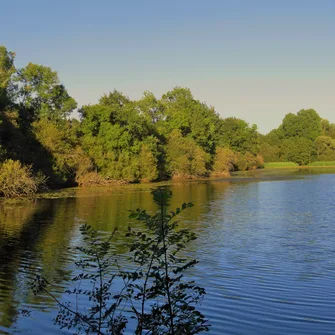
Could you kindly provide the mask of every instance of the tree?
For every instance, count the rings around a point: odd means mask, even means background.
[[[249,126],[248,123],[243,120],[234,117],[230,117],[222,120],[218,120],[217,124],[216,139],[217,146],[224,147],[229,147],[234,151],[244,153],[249,152],[256,155],[259,150],[259,136],[257,132],[257,126],[255,125]]]
[[[263,157],[259,155],[253,155],[252,153],[246,152],[245,154],[237,153],[236,152],[234,164],[235,169],[239,171],[254,170],[258,168],[262,168],[264,163]]]
[[[160,154],[158,148],[158,142],[157,138],[153,137],[148,137],[143,143],[139,155],[139,164],[140,178],[142,182],[148,182],[153,181],[158,179],[159,175],[158,163]]]
[[[286,160],[294,162],[300,165],[306,165],[314,160],[315,154],[314,146],[314,142],[308,139],[301,137],[296,138],[285,139],[283,142],[283,149],[284,157],[286,157]]]
[[[332,138],[327,136],[318,136],[314,142],[316,152],[318,161],[334,161],[335,159],[335,139]]]
[[[259,151],[260,155],[264,158],[265,162],[275,162],[280,160],[280,151],[279,147],[270,145],[269,143],[265,142],[260,145],[260,149]]]
[[[60,120],[57,122],[43,118],[32,123],[32,131],[38,141],[50,154],[52,158],[52,162],[53,176],[59,185],[74,185],[77,177],[91,170],[92,168],[92,163],[89,157],[85,154],[80,145],[79,139],[75,134],[76,121],[64,120]]]
[[[213,169],[211,173],[211,176],[216,177],[227,177],[230,175],[230,171],[233,171],[236,158],[235,154],[231,149],[227,148],[217,147],[216,149],[216,153],[214,159],[213,165]]]
[[[335,125],[334,123],[330,123],[327,119],[322,119],[321,122],[322,130],[322,134],[323,136],[327,136],[332,138],[335,139]]]
[[[322,134],[321,118],[315,110],[311,109],[306,110],[302,109],[296,115],[291,113],[286,115],[282,123],[282,130],[285,138],[298,137],[302,137],[307,139],[313,141]]]
[[[82,117],[83,146],[85,150],[93,160],[98,169],[105,177],[113,179],[124,179],[131,182],[142,180],[155,180],[158,176],[158,163],[160,153],[158,149],[159,141],[155,134],[151,119],[139,111],[139,105],[128,98],[118,91],[114,91],[102,97],[97,105],[89,106],[84,106],[81,111]],[[148,162],[155,165],[149,167]],[[149,160],[144,162],[145,158]]]
[[[13,80],[14,83],[13,96],[19,107],[21,121],[26,124],[30,124],[34,121],[44,117],[55,120],[62,118],[68,117],[77,106],[77,104],[74,99],[70,97],[64,86],[60,82],[57,73],[50,68],[45,66],[29,63],[26,67],[18,70]]]
[[[0,110],[4,108],[9,102],[8,92],[8,88],[10,84],[10,80],[12,75],[15,71],[14,63],[15,53],[11,52],[8,51],[5,46],[0,45]]]
[[[165,107],[165,112],[166,118],[164,124],[164,135],[168,137],[173,130],[178,129],[184,137],[189,136],[206,152],[211,154],[215,154],[215,126],[218,119],[218,115],[215,112],[214,108],[210,108],[206,104],[194,99],[190,89],[186,88],[177,87],[162,96],[162,101]]]
[[[140,115],[142,115],[147,119],[149,123],[154,124],[158,123],[156,122],[161,122],[165,120],[165,107],[162,101],[157,99],[153,93],[148,91],[145,91],[143,97],[139,100],[135,102],[136,104],[136,108]]]
[[[204,151],[201,147],[196,144],[194,140],[190,137],[183,137],[180,130],[175,130],[170,134],[166,148],[167,169],[170,175],[174,178],[187,178],[205,176],[208,174],[207,165],[210,160],[210,155]]]

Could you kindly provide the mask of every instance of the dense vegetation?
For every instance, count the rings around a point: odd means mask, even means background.
[[[6,171],[6,181],[28,175],[20,169],[24,169],[32,179],[22,194],[30,194],[40,189],[40,185],[51,187],[102,185],[118,182],[147,182],[166,179],[229,176],[230,171],[254,169],[263,166],[263,156],[265,161],[290,161],[303,165],[317,160],[324,161],[335,160],[335,125],[323,119],[313,110],[302,110],[297,115],[289,114],[285,117],[281,126],[266,135],[259,135],[256,126],[234,117],[221,118],[214,108],[194,98],[189,89],[177,87],[158,98],[146,91],[140,100],[132,100],[116,90],[101,97],[97,104],[78,107],[76,102],[68,93],[55,71],[46,66],[30,63],[26,67],[17,69],[14,64],[15,54],[0,45],[0,164],[10,161],[16,162],[9,171],[5,166],[0,172]],[[80,120],[73,118],[73,111],[79,112]],[[0,195],[7,196],[4,190],[0,185]]]
[[[335,125],[326,120],[321,118],[314,109],[300,111],[296,114],[287,114],[278,128],[273,130],[266,135],[260,136],[260,153],[264,158],[265,162],[285,162],[290,161],[302,165],[306,165],[318,161],[335,161]],[[318,166],[318,163],[313,164]]]

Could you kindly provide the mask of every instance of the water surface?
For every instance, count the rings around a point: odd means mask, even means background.
[[[193,201],[195,206],[182,214],[182,225],[195,231],[199,238],[190,245],[189,252],[201,262],[187,274],[202,284],[208,291],[201,308],[212,324],[210,334],[335,334],[335,176],[333,169],[296,170],[290,171],[260,171],[238,175],[232,180],[169,183],[173,194],[170,206],[177,207],[183,202]],[[59,192],[54,194],[55,199],[40,199],[34,202],[17,204],[4,203],[0,207],[0,334],[69,334],[64,330],[60,331],[52,322],[57,309],[51,300],[44,296],[35,297],[30,288],[31,280],[38,271],[55,283],[52,290],[60,298],[73,269],[73,261],[77,257],[70,248],[82,243],[79,227],[83,221],[103,231],[112,231],[116,227],[124,231],[129,224],[128,209],[145,208],[152,212],[156,209],[150,194],[150,186],[137,186],[112,189],[84,189],[67,191],[68,198]],[[20,309],[32,310],[30,316],[22,316]],[[118,251],[122,253],[126,250],[121,241]]]

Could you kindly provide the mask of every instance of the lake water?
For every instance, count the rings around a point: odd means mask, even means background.
[[[172,193],[171,208],[192,200],[195,206],[182,213],[182,226],[190,228],[198,234],[198,239],[189,246],[189,252],[200,262],[187,274],[206,288],[207,294],[200,308],[212,324],[209,334],[335,334],[335,170],[330,169],[296,170],[259,171],[247,174],[239,174],[233,180],[169,183]],[[53,321],[57,308],[49,298],[41,296],[35,297],[29,286],[37,271],[54,283],[53,292],[62,300],[60,293],[66,288],[66,279],[70,278],[74,260],[76,256],[70,248],[82,244],[79,227],[84,221],[102,231],[125,230],[129,222],[128,209],[144,208],[155,212],[150,190],[153,185],[119,187],[111,190],[105,188],[69,190],[65,192],[55,192],[52,199],[42,199],[29,203],[5,203],[0,205],[0,334],[70,334],[65,330],[60,331]],[[29,317],[20,313],[23,308],[31,311]],[[121,244],[118,249],[120,253],[125,251]]]

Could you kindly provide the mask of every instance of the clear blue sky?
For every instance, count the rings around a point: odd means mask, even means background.
[[[158,96],[176,86],[189,87],[196,98],[214,106],[223,117],[236,116],[258,125],[261,132],[266,132],[278,126],[285,114],[305,108],[314,108],[324,117],[335,123],[335,0],[177,0],[117,0],[57,0],[12,0],[0,2],[0,44],[17,53],[16,64],[18,68],[30,62],[51,66],[58,74],[70,93],[80,104],[96,103],[102,93],[117,89],[134,99],[140,98],[145,89],[151,91]]]

